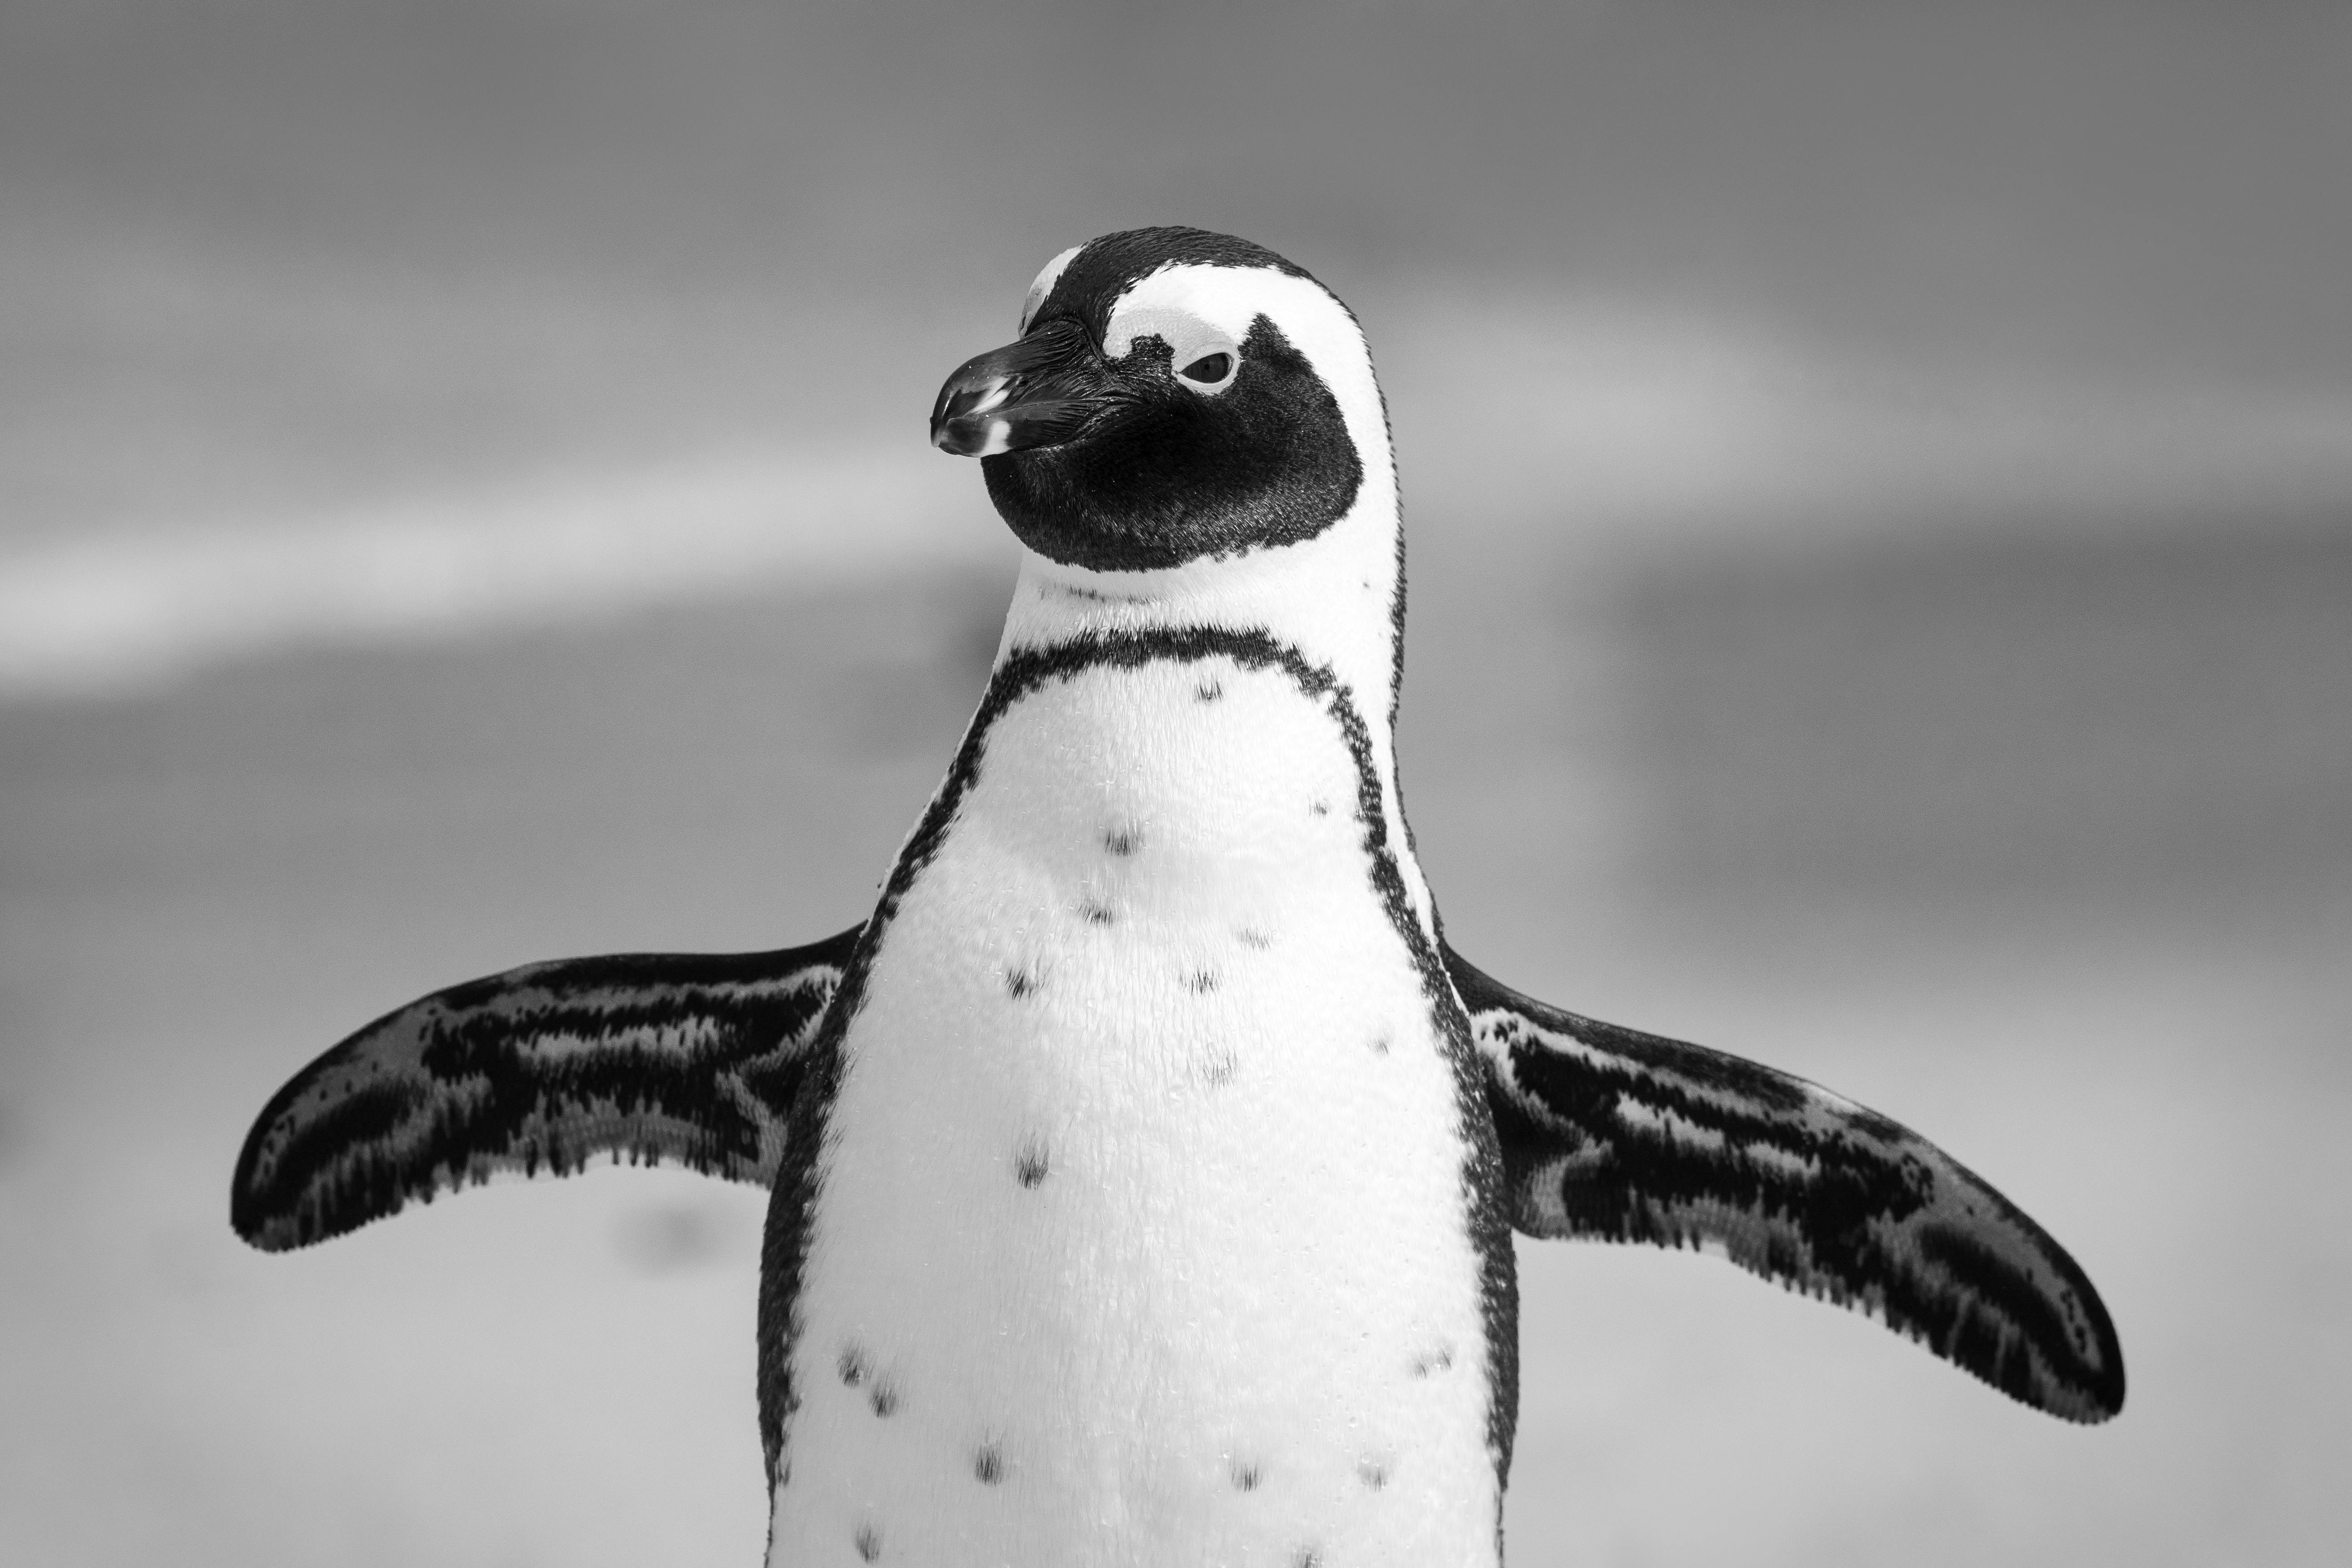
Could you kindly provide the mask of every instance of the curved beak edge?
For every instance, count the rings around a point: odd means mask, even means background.
[[[948,378],[935,403],[929,424],[931,444],[954,456],[985,457],[1058,444],[1077,433],[1096,411],[1098,403],[1071,384],[1058,344],[1040,341],[1041,334],[971,358]]]

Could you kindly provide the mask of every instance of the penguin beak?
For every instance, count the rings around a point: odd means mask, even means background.
[[[950,376],[940,391],[929,419],[933,445],[952,455],[983,457],[1061,444],[1079,433],[1106,404],[1088,337],[1076,321],[1045,323],[1017,342],[970,359]]]

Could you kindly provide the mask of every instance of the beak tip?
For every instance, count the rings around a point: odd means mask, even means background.
[[[971,457],[980,455],[980,444],[966,422],[959,420],[944,420],[932,424],[930,435],[931,444],[940,450],[951,456]]]
[[[936,447],[953,456],[982,458],[999,455],[1016,449],[1013,420],[1003,415],[985,416],[966,414],[935,422],[931,428],[931,442]]]

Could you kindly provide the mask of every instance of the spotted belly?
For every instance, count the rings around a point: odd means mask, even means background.
[[[1217,656],[1081,668],[1042,679],[984,721],[951,815],[894,905],[848,1024],[807,1219],[769,1561],[776,1568],[855,1563],[1305,1568],[1493,1563],[1499,1503],[1481,1255],[1475,1238],[1465,1115],[1441,996],[1433,997],[1401,900],[1376,877],[1377,807],[1338,691],[1311,689],[1289,668]]]

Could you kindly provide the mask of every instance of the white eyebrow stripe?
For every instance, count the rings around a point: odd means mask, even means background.
[[[1387,429],[1383,405],[1360,330],[1343,304],[1310,278],[1267,268],[1192,263],[1164,268],[1133,282],[1112,304],[1106,325],[1103,350],[1111,359],[1124,357],[1139,336],[1158,335],[1169,342],[1175,365],[1190,363],[1185,351],[1200,341],[1202,330],[1223,334],[1227,342],[1191,354],[1238,348],[1259,316],[1267,317],[1337,398],[1359,453],[1386,453]],[[1185,332],[1179,321],[1199,323],[1182,343],[1166,337],[1169,331]]]
[[[1236,354],[1251,323],[1244,323],[1239,331],[1233,331],[1182,307],[1149,302],[1129,304],[1133,292],[1114,310],[1106,335],[1105,353],[1111,359],[1125,358],[1137,340],[1154,336],[1169,345],[1171,366],[1182,366],[1208,354],[1221,352]]]
[[[1306,279],[1264,268],[1188,264],[1164,268],[1133,282],[1114,300],[1105,324],[1104,347],[1110,358],[1124,357],[1138,336],[1166,336],[1166,328],[1183,330],[1186,323],[1240,343],[1260,314],[1270,315],[1290,335],[1286,317],[1298,313],[1289,306],[1304,302],[1300,291],[1336,309],[1336,302],[1319,287]]]
[[[1066,268],[1085,247],[1074,246],[1059,253],[1050,259],[1036,277],[1024,298],[1019,322],[1019,330],[1025,332],[1036,311],[1042,305]]]

